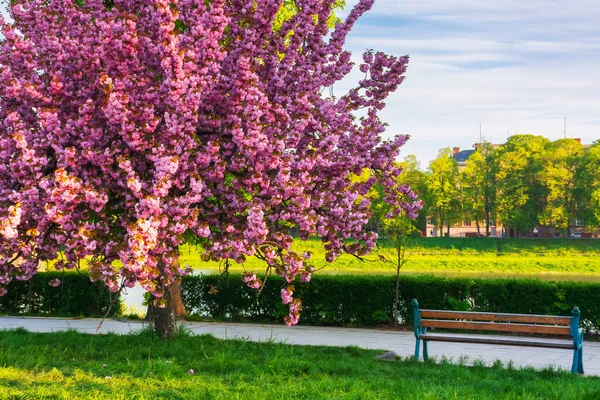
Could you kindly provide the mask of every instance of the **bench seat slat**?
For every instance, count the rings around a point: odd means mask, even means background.
[[[572,317],[562,316],[534,315],[522,314],[489,313],[487,312],[464,312],[458,311],[430,310],[425,309],[420,311],[423,318],[452,319],[461,319],[477,321],[493,321],[535,323],[561,325],[569,325]]]
[[[503,338],[468,336],[457,336],[433,334],[421,334],[421,339],[428,341],[453,342],[458,343],[488,344],[509,345],[517,346],[538,347],[568,349],[573,349],[575,348],[572,341],[545,341],[542,339],[534,339],[530,338],[522,339]]]
[[[483,322],[457,321],[443,320],[422,319],[421,324],[423,327],[434,328],[455,329],[489,331],[528,333],[550,334],[563,335],[569,335],[570,331],[569,327],[563,326],[536,325],[528,324],[505,323]]]

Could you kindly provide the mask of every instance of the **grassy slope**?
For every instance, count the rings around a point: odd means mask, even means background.
[[[268,343],[258,344],[242,341],[221,341],[208,336],[182,336],[171,342],[161,342],[150,332],[127,336],[105,335],[97,336],[74,333],[32,334],[21,330],[0,332],[0,398],[96,398],[119,399],[140,398],[265,399],[497,399],[553,399],[600,398],[600,379],[555,372],[480,367],[463,367],[446,363],[385,362],[372,359],[377,352],[351,348],[310,347]],[[187,374],[190,368],[194,369],[195,375]]]
[[[432,273],[440,272],[447,273],[491,272],[499,273],[530,274],[542,273],[571,274],[586,274],[600,274],[600,240],[584,240],[552,239],[542,240],[520,239],[505,239],[501,240],[480,238],[459,239],[449,238],[420,238],[412,241],[407,252],[410,256],[409,260],[402,269],[407,272]],[[298,240],[294,243],[294,249],[301,251],[310,251],[314,253],[313,260],[316,267],[327,266],[323,272],[328,273],[364,273],[393,274],[392,266],[379,260],[377,255],[382,254],[388,259],[394,259],[393,250],[387,242],[381,241],[376,254],[365,258],[371,261],[361,261],[351,256],[346,255],[339,257],[332,265],[327,265],[320,242],[314,238],[306,242]],[[215,262],[202,262],[194,247],[186,246],[182,249],[182,263],[191,265],[195,268],[214,271],[219,269],[219,264]],[[248,270],[259,271],[265,267],[258,259],[250,258],[245,265]],[[242,272],[243,266],[234,264],[233,270]]]

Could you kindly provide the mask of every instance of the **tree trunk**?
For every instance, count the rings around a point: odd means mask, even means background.
[[[477,235],[479,237],[481,236],[480,227],[479,221],[476,218],[476,221]]]
[[[153,307],[152,320],[156,333],[164,340],[168,340],[177,335],[177,328],[175,310],[174,302],[172,296],[170,288],[163,296],[166,301],[166,306],[163,308],[157,307]]]
[[[401,237],[396,239],[396,250],[397,254],[396,265],[396,271],[395,294],[393,308],[394,327],[397,328],[398,326],[399,302],[400,279],[400,275],[401,269],[406,259],[405,254],[406,247],[405,238]],[[403,233],[399,234],[402,235]]]
[[[182,298],[181,284],[175,283],[170,285],[163,296],[166,301],[166,306],[163,308],[156,307],[152,304],[149,305],[145,320],[153,323],[156,333],[163,339],[167,340],[173,337],[177,334],[177,326],[176,322],[177,318],[188,316]],[[175,263],[179,263],[178,259]]]
[[[395,296],[394,300],[393,309],[394,327],[397,328],[398,326],[398,319],[399,297],[400,274],[401,265],[402,267],[401,262],[400,250],[398,250],[398,257],[396,275]]]
[[[182,297],[181,285],[176,283],[171,285],[169,289],[174,306],[174,310],[176,318],[186,317],[188,314],[185,308]]]
[[[486,194],[485,201],[485,209],[486,219],[485,223],[486,229],[486,236],[489,237],[490,235],[490,210],[489,199],[487,195]]]

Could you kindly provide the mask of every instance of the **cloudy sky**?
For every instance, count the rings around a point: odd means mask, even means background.
[[[581,138],[584,144],[600,138],[600,38],[600,0],[559,1],[555,0],[376,0],[373,9],[359,20],[350,36],[346,47],[353,51],[357,62],[364,50],[370,48],[396,55],[410,54],[411,59],[405,82],[390,98],[383,117],[389,124],[388,134],[408,133],[413,137],[404,148],[404,155],[416,154],[424,169],[440,148],[458,146],[466,150],[479,140],[479,122],[485,140],[501,144],[511,133],[533,133],[556,139],[564,136],[563,121],[567,117],[567,137]],[[363,76],[356,70],[348,79],[335,87],[336,94],[340,94]],[[342,17],[359,0],[348,0],[348,6]]]
[[[500,1],[460,0],[376,0],[373,9],[358,21],[347,43],[347,48],[354,51],[357,58],[367,47],[397,55],[409,54],[411,59],[404,83],[391,97],[383,117],[389,124],[388,134],[409,133],[413,137],[404,149],[404,154],[416,154],[424,169],[440,148],[457,146],[468,150],[479,138],[480,121],[484,139],[497,143],[503,143],[509,134],[520,133],[540,134],[552,139],[564,137],[564,118],[567,117],[567,137],[580,138],[584,144],[600,138],[600,65],[600,0],[557,1],[553,0],[506,0]],[[355,82],[362,75],[358,73],[349,78]],[[339,86],[340,93],[345,88],[346,81]],[[357,0],[348,0],[349,9]]]

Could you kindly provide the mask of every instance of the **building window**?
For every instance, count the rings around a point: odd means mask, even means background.
[[[463,222],[463,226],[470,227],[471,225],[471,220],[469,219],[465,219]]]
[[[584,219],[582,218],[576,218],[575,221],[575,225],[578,226],[584,226]]]
[[[431,217],[427,217],[426,220],[427,225],[429,226],[433,225],[432,220],[432,218]]]

